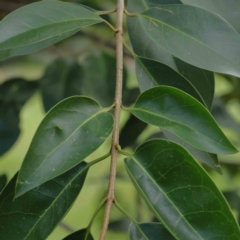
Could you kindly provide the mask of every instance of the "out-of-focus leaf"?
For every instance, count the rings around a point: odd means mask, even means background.
[[[75,95],[82,95],[82,87],[83,75],[82,70],[77,61],[71,58],[65,58],[61,58],[57,59],[54,63],[47,68],[44,76],[40,79],[40,83],[41,91],[43,99],[44,107],[46,111],[49,111],[52,107],[65,98]]]
[[[62,240],[94,240],[94,239],[91,234],[90,232],[89,234],[87,229],[82,229],[69,235]]]
[[[17,79],[12,79],[5,82],[0,86],[0,156],[4,154],[5,152],[9,150],[16,141],[20,133],[19,124],[19,113],[22,107],[25,103],[34,93],[38,87],[38,83],[35,81],[27,81],[21,78],[15,78]]]
[[[222,154],[232,154],[238,152],[234,146],[229,141],[223,133],[211,115],[205,107],[191,96],[175,88],[164,86],[160,86],[153,88],[146,91],[140,95],[133,107],[129,108],[130,112],[143,121],[167,130],[174,133],[179,137],[193,146],[206,152]]]
[[[190,240],[211,239],[224,239],[235,240],[240,239],[240,235],[239,228],[229,207],[221,193],[207,174],[185,149],[175,143],[164,140],[152,140],[143,144],[136,150],[134,154],[125,160],[126,167],[130,177],[136,188],[142,196],[157,218],[176,239],[181,240],[192,239]]]
[[[162,5],[150,9],[140,14],[138,19],[148,38],[155,42],[155,44],[162,46],[167,52],[184,61],[197,67],[216,72],[233,75],[239,77],[240,75],[240,57],[240,36],[231,25],[222,18],[213,13],[200,8],[184,5]]]
[[[170,140],[179,144],[189,151],[189,152],[195,159],[200,161],[204,163],[217,172],[221,174],[222,174],[221,168],[219,164],[218,157],[216,154],[214,154],[202,151],[192,146],[178,137],[174,134],[164,129],[162,129],[163,132],[166,137]]]
[[[81,6],[74,4],[57,1],[42,1],[30,4],[16,10],[4,18],[0,23],[0,59],[9,58],[7,57],[32,53],[52,45],[72,35],[84,27],[99,23],[103,21],[103,19],[89,10]]]
[[[121,218],[121,219],[114,221],[110,221],[108,229],[111,231],[116,232],[127,232],[129,228],[130,222],[131,221],[127,218]]]
[[[200,69],[180,60],[169,53],[161,46],[152,40],[149,36],[145,31],[139,19],[140,18],[128,17],[128,30],[131,42],[135,53],[141,57],[142,57],[156,61],[166,65],[173,69],[173,70],[186,78],[194,87],[197,90],[210,110],[213,99],[214,93],[214,77],[212,72],[206,70]],[[176,1],[155,0],[151,1],[147,0],[144,0],[140,2],[137,0],[130,0],[128,6],[128,10],[134,12],[138,11],[141,12],[145,11],[150,8],[162,4],[175,4],[180,2]],[[140,87],[145,89],[151,87],[152,85],[146,85],[141,86],[142,82],[140,82]],[[137,61],[135,65],[138,65]],[[159,77],[160,79],[161,75],[160,73]]]
[[[133,224],[130,225],[129,232],[130,240],[160,240],[158,239],[165,240],[175,240],[175,239],[163,225],[159,223],[140,223],[142,224],[138,224],[137,226]]]
[[[109,106],[113,104],[115,95],[116,70],[116,57],[104,51],[95,51],[87,57],[84,61],[83,66],[84,71],[83,94],[93,98],[97,100],[102,106]],[[123,80],[123,94],[127,94],[124,92],[127,91],[126,86],[127,73],[124,67]]]
[[[45,240],[47,237],[66,214],[72,206],[83,186],[86,176],[88,168],[86,163],[83,162],[72,169],[57,177],[30,191],[24,195],[14,200],[16,178],[17,180],[17,175],[13,178],[1,194],[0,199],[1,208],[0,213],[0,239],[16,239],[23,240],[21,239],[30,240],[32,239],[37,240]]]
[[[239,124],[230,116],[225,107],[223,102],[218,98],[215,98],[214,100],[213,107],[211,112],[215,119],[218,123],[219,124],[224,127],[229,128],[239,133],[240,133],[240,124]]]
[[[1,192],[4,188],[7,183],[7,176],[5,175],[0,175],[0,194]]]
[[[142,132],[146,129],[147,125],[146,123],[140,120],[136,117],[133,115],[131,115],[126,123],[120,133],[120,137],[119,141],[122,148],[133,145]]]
[[[181,0],[182,3],[193,6],[202,8],[213,12],[219,15],[229,22],[240,34],[240,17],[239,13],[240,5],[240,1],[238,0],[190,0]]]
[[[38,128],[23,163],[18,176],[16,191],[16,197],[20,196],[26,192],[63,173],[75,166],[82,161],[102,144],[110,134],[113,128],[113,116],[100,106],[98,103],[91,99],[86,97],[71,97],[61,102],[49,111]]]

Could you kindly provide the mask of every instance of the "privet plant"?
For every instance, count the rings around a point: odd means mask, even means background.
[[[209,239],[214,240],[235,240],[240,239],[239,227],[225,199],[204,169],[202,163],[221,174],[221,169],[218,162],[217,154],[233,154],[238,152],[223,133],[210,112],[214,95],[214,81],[213,72],[240,77],[240,27],[227,13],[240,14],[240,3],[232,0],[228,11],[220,8],[228,5],[228,0],[218,0],[219,8],[214,8],[215,1],[194,0],[129,0],[117,0],[116,8],[111,11],[97,11],[83,5],[57,1],[40,1],[13,11],[0,22],[0,58],[4,59],[19,55],[26,55],[48,47],[79,32],[84,27],[104,22],[116,37],[116,71],[113,57],[105,53],[94,65],[102,64],[101,59],[109,58],[105,76],[112,79],[99,79],[100,83],[89,80],[83,87],[102,99],[101,106],[96,100],[78,94],[78,82],[82,75],[77,64],[66,59],[57,60],[47,71],[40,84],[45,108],[48,112],[38,128],[19,171],[3,190],[0,196],[0,240],[46,239],[70,209],[81,190],[90,167],[110,157],[111,162],[108,192],[87,227],[67,236],[64,240],[92,240],[91,226],[100,209],[105,208],[105,214],[99,239],[104,240],[106,235],[112,206],[114,205],[133,222],[129,228],[129,239],[168,240],[176,239],[183,240]],[[126,170],[133,184],[156,218],[155,222],[140,223],[121,207],[114,194],[117,168],[117,157],[124,154]],[[38,87],[33,81],[28,83],[20,78],[2,85],[0,91],[7,92],[21,107]],[[126,93],[126,78],[123,73],[123,51],[134,58],[137,77],[141,93],[132,104],[127,99],[138,95],[132,92]],[[137,136],[149,124],[159,127],[166,138],[157,138],[146,141],[136,148],[135,152],[128,152],[122,149],[133,136]],[[105,142],[112,135],[112,144],[109,148],[109,153],[87,163],[85,159]],[[123,110],[132,114],[129,122],[134,121],[134,127],[125,126],[123,130],[129,135],[119,143],[120,127],[120,115]],[[9,140],[2,141],[6,151],[16,139],[19,133],[14,119],[9,118],[9,132],[16,130]],[[68,68],[68,83],[63,83],[61,90],[55,87],[61,80],[61,68]],[[127,33],[123,31],[123,21],[126,15],[128,32],[132,48],[122,39]],[[11,87],[16,81],[18,85],[17,93],[11,96]],[[113,26],[109,14],[116,13],[116,26]],[[109,89],[102,89],[101,81],[107,81]],[[16,94],[25,90],[25,98],[20,98]],[[55,82],[49,84],[48,79],[51,75]],[[114,102],[110,97],[115,93]],[[88,71],[92,71],[90,64]],[[116,75],[116,89],[114,79]]]

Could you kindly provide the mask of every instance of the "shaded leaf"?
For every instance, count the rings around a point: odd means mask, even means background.
[[[211,112],[215,119],[218,123],[219,124],[224,127],[229,128],[239,133],[240,133],[240,124],[239,124],[230,116],[225,107],[223,102],[218,98],[215,98],[214,101],[213,107]]]
[[[170,234],[162,224],[158,223],[142,223],[137,226],[136,226],[133,224],[131,224],[129,230],[130,240],[160,240],[158,239],[167,240],[172,240],[177,239]]]
[[[136,57],[136,72],[139,83],[140,88],[142,92],[148,89],[158,85],[162,85],[171,86],[179,89],[189,94],[205,105],[206,105],[206,103],[192,83],[187,80],[189,79],[186,78],[178,72],[175,71],[166,65],[156,61],[151,60],[144,58]],[[209,106],[211,109],[211,102]]]
[[[83,162],[72,169],[57,177],[30,191],[24,195],[14,200],[15,186],[17,175],[13,178],[1,194],[0,199],[1,208],[0,213],[0,239],[6,239],[45,240],[47,237],[61,220],[69,210],[80,192],[85,180],[88,168],[86,163]]]
[[[89,234],[87,231],[87,229],[82,229],[69,235],[62,240],[94,240],[90,232]],[[86,237],[87,234],[87,239]]]
[[[179,137],[193,146],[206,152],[224,154],[230,154],[238,152],[225,136],[211,115],[203,105],[189,95],[175,88],[164,86],[159,86],[146,91],[140,95],[133,107],[129,108],[130,112],[143,121],[167,130],[174,133]]]
[[[84,27],[104,21],[100,17],[89,10],[79,5],[56,1],[42,1],[40,2],[33,3],[18,9],[11,13],[0,22],[0,59],[9,58],[7,57],[32,53],[52,45],[72,35]]]
[[[84,74],[83,85],[83,94],[93,98],[97,100],[100,104],[107,107],[113,104],[115,96],[116,69],[116,58],[115,56],[104,51],[95,51],[85,59],[83,63]],[[125,94],[126,89],[126,85],[127,73],[124,67],[123,80],[123,94]]]
[[[174,134],[164,129],[162,129],[163,132],[166,137],[170,140],[181,145],[182,146],[187,150],[189,151],[189,152],[195,159],[200,161],[204,163],[217,172],[221,174],[222,174],[221,168],[219,164],[218,157],[216,154],[214,154],[202,151],[192,146],[178,137]]]
[[[40,84],[43,100],[45,111],[49,111],[53,106],[65,98],[75,95],[81,95],[82,91],[82,85],[83,75],[82,70],[77,61],[72,58],[68,58],[59,58],[48,67],[44,75],[40,80]]]
[[[17,181],[16,192],[17,197],[51,179],[70,169],[82,161],[102,144],[111,133],[113,126],[113,119],[112,114],[108,113],[105,109],[101,108],[99,104],[90,98],[84,97],[71,97],[61,102],[50,110],[40,125],[33,139],[29,149],[21,167]]]
[[[193,6],[202,8],[213,12],[221,16],[225,19],[240,33],[240,14],[239,16],[240,2],[237,0],[227,0],[229,1],[223,0],[181,0],[182,3]]]
[[[168,52],[188,63],[201,68],[216,72],[229,74],[231,75],[240,76],[240,71],[239,67],[240,61],[240,36],[231,25],[222,18],[215,14],[200,8],[184,5],[160,5],[162,6],[152,8],[140,14],[139,20],[149,38],[158,45],[160,45]]]
[[[21,78],[16,78],[7,81],[0,85],[0,156],[4,154],[5,152],[9,150],[16,141],[20,133],[19,124],[19,114],[22,107],[30,97],[34,94],[38,87],[38,83],[35,81],[27,81]]]
[[[127,170],[132,181],[137,189],[160,222],[166,227],[173,236],[180,240],[184,240],[189,239],[193,240],[198,239],[226,239],[233,240],[240,239],[240,235],[239,228],[233,216],[229,207],[221,193],[207,174],[185,149],[175,143],[164,140],[151,140],[140,146],[132,156],[125,160]]]
[[[5,175],[0,175],[0,194],[1,192],[4,188],[7,183],[7,176]]]
[[[135,53],[141,57],[142,57],[156,61],[166,65],[173,69],[173,70],[186,78],[194,87],[198,92],[210,110],[213,99],[214,93],[214,77],[212,72],[206,70],[200,69],[180,60],[169,53],[161,46],[153,41],[146,32],[139,18],[129,17],[128,20],[128,31],[131,42]],[[151,7],[156,6],[162,4],[174,4],[179,3],[179,1],[151,0],[145,0],[141,1],[141,3],[137,0],[130,0],[128,6],[129,11],[136,12],[136,8],[140,12],[147,10]],[[144,86],[143,84],[144,89],[152,87],[150,84],[146,86],[146,82]],[[141,82],[139,82],[141,90],[142,89]],[[137,61],[135,65],[138,65]]]
[[[120,133],[120,137],[119,142],[121,147],[124,148],[128,146],[133,145],[142,132],[146,129],[147,125],[147,124],[141,121],[133,115],[130,115],[129,119],[128,120],[122,129]]]

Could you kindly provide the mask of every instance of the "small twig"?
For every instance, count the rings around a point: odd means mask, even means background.
[[[131,17],[135,17],[139,16],[139,13],[130,13],[125,9],[124,8],[124,12],[127,16]]]
[[[99,15],[104,15],[111,14],[116,12],[116,9],[112,10],[106,11],[96,11],[96,14]]]
[[[116,39],[116,56],[117,60],[116,73],[116,85],[115,100],[114,123],[114,127],[112,139],[111,158],[111,163],[109,183],[108,191],[106,199],[107,200],[106,205],[105,215],[102,229],[99,240],[104,240],[105,238],[108,227],[111,209],[113,203],[115,199],[115,193],[114,195],[116,176],[117,161],[118,151],[117,147],[119,144],[120,116],[122,103],[122,96],[123,74],[123,20],[124,4],[124,0],[118,0],[117,7],[117,19],[116,28],[117,30],[115,35]]]

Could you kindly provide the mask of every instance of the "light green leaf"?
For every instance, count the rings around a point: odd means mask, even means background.
[[[0,216],[0,239],[5,240],[15,239],[18,240],[45,240],[52,231],[66,214],[72,206],[82,188],[87,174],[88,168],[87,163],[83,162],[72,169],[57,177],[30,191],[24,195],[14,200],[16,179],[17,181],[17,175],[13,178],[0,195],[0,203],[1,207]]]
[[[140,223],[142,224],[138,224],[137,226],[133,224],[130,225],[129,232],[130,240],[160,240],[158,239],[165,240],[175,240],[175,239],[166,229],[162,224],[158,223]]]
[[[100,107],[98,103],[91,99],[86,97],[71,97],[61,102],[50,110],[40,125],[32,141],[19,173],[16,189],[16,196],[18,197],[30,190],[59,175],[70,169],[82,161],[102,144],[110,134],[113,128],[113,116]]]
[[[232,26],[222,18],[211,12],[195,7],[184,5],[162,5],[150,9],[140,14],[139,19],[140,24],[142,25],[146,35],[156,44],[162,46],[167,52],[184,61],[195,66],[212,71],[222,73],[238,76],[240,76],[240,36]]]
[[[225,199],[206,172],[200,166],[185,149],[175,143],[164,140],[153,140],[145,143],[138,148],[132,156],[125,160],[126,167],[130,177],[136,188],[142,196],[154,214],[176,239],[181,240],[191,239],[192,240],[221,239],[235,240],[240,239],[240,234],[238,225]]]
[[[181,0],[182,3],[193,6],[202,8],[213,12],[221,16],[226,20],[240,33],[240,17],[239,13],[240,5],[240,1],[238,0]]]
[[[62,240],[94,240],[91,234],[92,233],[88,233],[88,229],[82,229],[69,235]]]
[[[68,3],[57,1],[40,1],[18,9],[11,13],[0,22],[0,59],[8,58],[12,56],[21,55],[32,53],[52,45],[72,35],[84,27],[94,24],[102,22],[102,18],[85,8],[75,4]]]
[[[193,146],[207,152],[221,154],[232,154],[237,152],[236,148],[233,146],[225,136],[207,109],[200,103],[192,97],[178,89],[166,86],[159,86],[146,91],[140,95],[133,107],[129,108],[130,112],[143,121],[148,123],[170,131]]]

